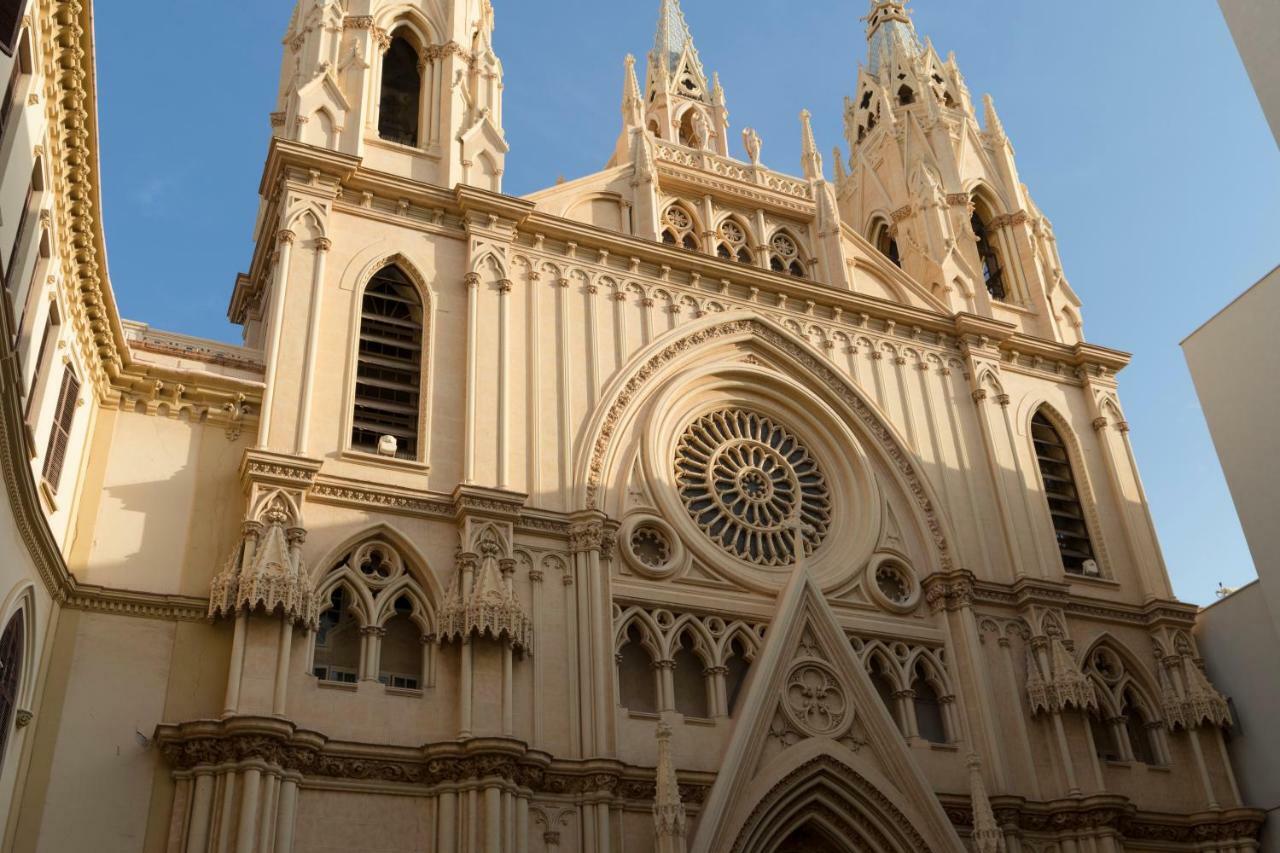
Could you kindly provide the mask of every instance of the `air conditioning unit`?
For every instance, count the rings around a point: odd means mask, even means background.
[[[1084,575],[1090,577],[1100,577],[1101,573],[1098,564],[1095,560],[1090,559],[1083,562],[1082,570]]]
[[[384,435],[379,438],[378,449],[379,456],[394,457],[398,454],[398,441],[395,436],[388,435]]]

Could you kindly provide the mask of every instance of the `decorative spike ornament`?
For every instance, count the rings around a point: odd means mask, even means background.
[[[1003,837],[995,818],[988,796],[982,771],[982,763],[977,755],[971,754],[968,760],[970,774],[971,798],[973,813],[973,830],[972,837],[976,853],[1000,853],[1004,849]]]
[[[1003,141],[1007,140],[1004,128],[995,108],[994,101],[990,94],[986,94],[983,99],[984,107],[984,120],[988,136],[997,141]]]
[[[811,181],[825,180],[822,156],[817,146],[811,123],[811,113],[806,109],[801,112],[800,116],[802,127],[802,138],[803,150],[802,157],[804,176]]]
[[[624,90],[622,102],[622,110],[624,125],[627,129],[643,127],[643,108],[644,104],[635,69],[636,60],[634,55],[628,54],[625,60]]]
[[[685,853],[687,826],[685,809],[681,800],[677,776],[671,752],[672,727],[664,719],[657,726],[658,759],[656,773],[656,790],[653,811],[656,836],[655,853]]]

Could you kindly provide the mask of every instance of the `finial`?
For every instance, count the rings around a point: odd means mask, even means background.
[[[984,96],[984,106],[986,130],[989,135],[998,140],[1003,140],[1007,138],[1002,123],[998,117],[992,96],[989,93]]]
[[[982,769],[982,762],[976,754],[971,754],[967,762],[970,772],[971,794],[973,813],[973,832],[972,836],[977,853],[999,853],[1003,847],[1003,839],[987,794]]]
[[[643,100],[635,70],[636,61],[634,55],[628,54],[625,59],[624,88],[622,108],[625,127],[636,128],[643,126]]]
[[[825,180],[822,157],[817,147],[811,123],[811,113],[805,108],[800,115],[802,126],[804,176],[810,180]]]
[[[658,765],[656,769],[656,789],[653,809],[658,853],[686,853],[686,813],[680,797],[678,780],[671,752],[672,727],[665,719],[658,723],[656,734],[658,745]]]

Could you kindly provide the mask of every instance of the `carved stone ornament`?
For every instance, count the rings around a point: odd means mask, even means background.
[[[1066,647],[1060,634],[1055,633],[1038,643],[1034,642],[1028,647],[1027,680],[1027,692],[1033,714],[1046,713],[1059,713],[1073,708],[1082,711],[1094,711],[1099,707],[1094,685],[1082,671],[1073,655]],[[1047,662],[1048,672],[1042,672],[1041,657]]]
[[[507,556],[506,541],[491,527],[478,537],[478,553],[466,552],[459,555],[457,569],[446,597],[440,618],[440,641],[444,643],[456,640],[466,642],[474,636],[483,637],[510,644],[514,649],[531,654],[533,649],[533,630],[532,621],[514,592],[512,583],[515,561]]]
[[[318,627],[319,606],[304,568],[300,550],[306,531],[297,524],[298,516],[296,505],[281,492],[267,495],[253,519],[243,525],[240,544],[211,584],[209,610],[209,618],[232,617],[241,611],[252,612],[259,609],[269,614],[278,614],[311,630]]]
[[[656,771],[656,786],[653,810],[655,829],[660,849],[683,849],[683,843],[686,833],[686,813],[681,799],[678,781],[671,751],[672,727],[664,721],[657,727],[658,759]],[[674,845],[662,843],[665,841],[675,841]]]
[[[844,688],[834,670],[819,661],[809,660],[796,665],[787,678],[782,705],[784,712],[793,725],[803,733],[815,737],[837,737],[847,729],[853,717],[849,699]]]
[[[1203,726],[1230,728],[1233,724],[1229,705],[1225,699],[1214,687],[1191,655],[1185,654],[1172,657],[1159,663],[1161,687],[1161,704],[1166,723],[1171,730],[1197,728]]]

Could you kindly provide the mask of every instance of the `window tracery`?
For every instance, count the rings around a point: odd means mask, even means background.
[[[850,641],[880,698],[904,737],[939,744],[953,743],[958,739],[959,725],[954,712],[954,691],[950,688],[945,650],[910,645],[901,641],[889,643],[880,640],[851,637]]]
[[[717,254],[720,258],[750,265],[755,262],[749,246],[749,231],[739,222],[731,218],[725,220],[720,226],[717,233]]]
[[[761,566],[785,566],[796,562],[796,527],[801,529],[806,554],[811,554],[824,541],[831,522],[831,496],[824,472],[803,443],[788,430],[765,416],[739,409],[727,409],[707,414],[690,424],[677,445],[674,463],[677,489],[691,519],[719,547],[736,558]]]
[[[773,271],[789,274],[798,278],[807,278],[806,270],[801,258],[799,245],[795,239],[786,232],[780,232],[774,236],[770,243],[771,252],[770,267]]]
[[[662,217],[662,239],[664,243],[678,246],[693,251],[700,251],[701,245],[695,230],[695,219],[687,209],[678,203],[668,206]]]
[[[1138,679],[1125,662],[1125,658],[1105,643],[1100,643],[1086,656],[1085,673],[1093,683],[1099,699],[1097,713],[1091,716],[1090,723],[1097,755],[1105,761],[1133,761],[1154,766],[1165,766],[1167,752],[1163,740],[1163,724],[1151,709],[1156,706],[1146,700]]]
[[[424,321],[424,306],[417,288],[397,265],[389,265],[376,274],[365,289],[362,306],[351,446],[361,451],[411,460],[418,458]]]
[[[382,538],[365,541],[346,554],[327,575],[320,592],[324,603],[314,641],[312,674],[324,682],[354,684],[360,681],[377,681],[390,688],[416,690],[431,685],[431,640],[434,636],[434,615],[427,595],[396,547]]]
[[[649,610],[639,606],[624,607],[614,604],[615,646],[620,704],[629,711],[642,713],[670,708],[691,717],[724,717],[734,714],[752,663],[762,647],[765,626],[688,613],[677,614],[665,609]]]

